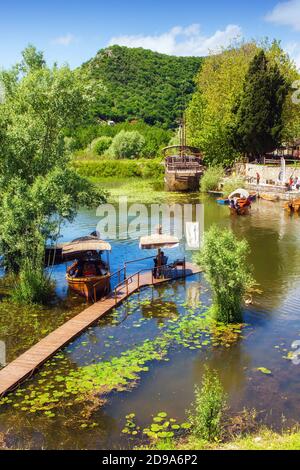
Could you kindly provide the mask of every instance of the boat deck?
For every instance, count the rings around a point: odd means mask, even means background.
[[[15,388],[27,378],[31,377],[35,373],[37,369],[58,351],[113,309],[124,301],[134,293],[144,287],[161,284],[172,281],[176,279],[180,279],[200,273],[200,268],[192,263],[186,263],[186,268],[180,272],[177,277],[173,277],[160,279],[154,279],[151,270],[141,273],[136,274],[129,278],[130,282],[124,280],[124,285],[120,285],[117,291],[112,293],[104,299],[93,304],[55,330],[9,364],[0,371],[0,395],[1,397]]]

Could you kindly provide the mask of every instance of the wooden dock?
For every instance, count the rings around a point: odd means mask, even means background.
[[[35,373],[37,369],[56,353],[92,325],[138,290],[144,287],[156,285],[180,279],[200,273],[200,268],[192,263],[186,263],[185,268],[179,269],[177,277],[165,277],[161,279],[154,279],[151,270],[140,272],[128,277],[117,286],[108,297],[93,304],[58,328],[44,338],[1,370],[0,371],[0,398],[6,394],[14,389],[27,378],[31,377]]]

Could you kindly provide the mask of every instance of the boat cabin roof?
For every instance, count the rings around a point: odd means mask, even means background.
[[[94,252],[111,251],[111,245],[107,242],[93,236],[85,236],[87,237],[82,237],[74,240],[70,243],[65,244],[62,249],[62,253],[63,257],[68,258],[72,257],[74,259],[77,255],[81,256],[88,252]]]

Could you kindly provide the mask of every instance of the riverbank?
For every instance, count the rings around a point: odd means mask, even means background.
[[[225,443],[211,443],[191,436],[178,442],[170,440],[160,442],[155,446],[147,448],[149,450],[182,450],[193,451],[198,450],[213,451],[219,450],[227,451],[242,451],[246,450],[261,451],[270,450],[268,451],[279,450],[300,450],[300,432],[297,430],[281,433],[283,434],[276,433],[266,428],[262,428],[259,432],[236,438]]]

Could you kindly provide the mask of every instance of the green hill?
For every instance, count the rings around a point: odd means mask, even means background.
[[[176,126],[176,121],[182,114],[192,93],[195,89],[194,78],[200,67],[203,59],[198,57],[178,57],[165,55],[140,48],[132,48],[113,46],[99,51],[95,57],[83,65],[83,67],[90,67],[93,78],[101,80],[107,89],[103,97],[100,97],[96,106],[92,111],[101,118],[121,121],[132,119],[142,119],[151,126],[155,124],[169,128]]]

